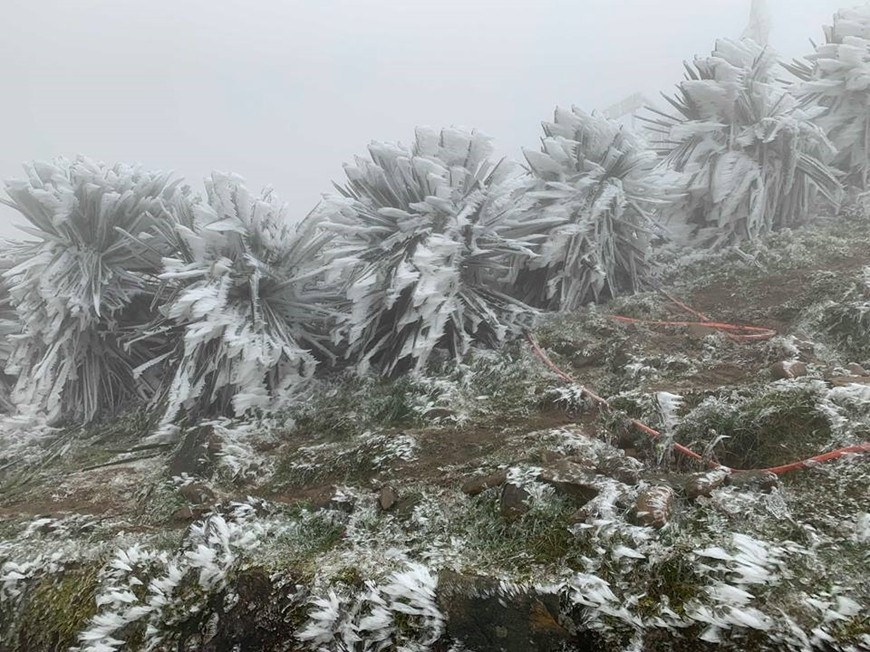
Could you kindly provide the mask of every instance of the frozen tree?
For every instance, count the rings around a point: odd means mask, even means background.
[[[823,111],[816,121],[839,151],[833,163],[847,174],[847,181],[865,190],[870,180],[870,7],[866,7],[840,11],[834,16],[833,25],[825,27],[826,42],[818,46],[806,61],[798,61],[787,67],[804,80],[796,89],[805,107],[822,107]]]
[[[12,257],[16,264],[2,274],[21,335],[7,340],[6,372],[17,377],[11,398],[19,408],[41,411],[51,421],[66,420],[87,421],[146,395],[149,389],[135,379],[133,368],[151,357],[146,342],[131,343],[138,327],[152,317],[153,276],[158,270],[139,254],[142,247],[128,236],[134,234],[155,251],[168,251],[150,234],[155,225],[166,219],[165,205],[180,201],[184,193],[170,175],[120,164],[111,167],[82,158],[72,161],[58,159],[50,163],[39,162],[26,166],[27,179],[5,182],[9,200],[2,200],[23,215],[35,240],[16,245]]]
[[[369,149],[371,160],[359,158],[344,167],[349,183],[340,189],[341,196],[327,197],[316,215],[320,225],[335,238],[330,254],[331,268],[342,277],[352,308],[342,331],[350,357],[363,372],[373,365],[386,374],[423,368],[434,348],[441,345],[458,358],[476,341],[494,347],[510,333],[519,331],[522,318],[530,309],[505,293],[502,282],[513,256],[527,256],[532,252],[517,235],[522,228],[506,219],[512,197],[498,189],[513,182],[511,165],[492,163],[490,139],[475,131],[419,129],[411,149],[398,144],[373,143]]]
[[[676,112],[672,114],[656,112],[651,128],[665,137],[665,164],[686,177],[686,199],[677,207],[693,243],[699,246],[718,247],[754,239],[773,230],[799,225],[808,219],[818,192],[832,203],[838,201],[841,188],[833,169],[828,164],[835,150],[820,128],[812,123],[813,113],[799,106],[792,94],[775,77],[776,59],[773,53],[748,40],[738,41],[720,40],[710,57],[695,59],[694,64],[686,64],[687,79],[680,83],[677,96],[668,100]]]
[[[551,309],[571,311],[588,302],[615,296],[622,292],[635,290],[647,270],[650,238],[655,228],[652,212],[657,203],[668,198],[667,184],[663,176],[655,174],[656,156],[636,135],[612,120],[587,114],[576,108],[569,110],[557,108],[553,122],[543,123],[542,151],[524,150],[531,175],[517,197],[521,222],[542,236],[538,257],[528,259],[524,269],[517,271],[516,284],[520,297],[534,305]]]
[[[165,386],[166,422],[175,419],[181,411],[200,414],[241,415],[251,410],[273,407],[277,401],[289,399],[312,376],[317,362],[310,349],[317,349],[326,329],[325,323],[335,314],[333,294],[318,283],[316,276],[317,256],[325,237],[294,230],[288,223],[285,206],[269,188],[258,195],[251,194],[238,176],[215,173],[206,181],[207,201],[180,205],[177,220],[165,237],[174,240],[176,254],[163,260],[164,270],[160,277],[165,284],[158,296],[162,314],[148,332],[165,335],[176,346],[165,355],[174,371],[170,382]],[[139,373],[162,360],[158,357],[139,368]]]

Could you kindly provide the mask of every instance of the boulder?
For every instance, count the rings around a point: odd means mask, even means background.
[[[341,511],[349,514],[354,511],[355,505],[353,499],[338,491],[337,487],[331,486],[321,490],[311,498],[312,507],[316,510],[328,510]]]
[[[672,516],[675,496],[673,489],[667,486],[659,485],[640,492],[632,509],[633,519],[639,524],[656,528],[660,528],[667,524]]]
[[[509,483],[503,485],[500,497],[500,513],[505,520],[510,522],[516,520],[530,510],[528,502],[531,496],[527,490],[519,486]]]
[[[492,474],[484,476],[477,476],[466,480],[460,489],[467,495],[474,496],[479,494],[488,489],[498,487],[504,484],[507,480],[507,470],[501,470]]]
[[[596,474],[588,466],[569,460],[564,460],[546,467],[541,472],[538,479],[542,482],[552,486],[557,494],[567,497],[582,505],[588,502],[597,496],[600,490],[594,485]]]
[[[380,489],[378,496],[378,503],[380,508],[384,511],[392,510],[398,501],[398,495],[395,489],[391,486],[385,486]]]
[[[692,474],[687,480],[684,485],[684,489],[686,494],[689,499],[693,499],[703,496],[710,496],[713,490],[721,486],[726,483],[730,474],[730,470],[723,468],[717,468],[709,471]]]
[[[171,515],[170,520],[175,523],[180,524],[185,524],[201,518],[205,515],[207,510],[201,507],[195,507],[186,506],[178,509]]]
[[[778,476],[770,471],[758,470],[748,470],[746,471],[738,471],[731,474],[728,479],[728,483],[736,488],[748,490],[756,489],[767,492],[770,491],[778,485],[779,481]]]
[[[190,503],[194,505],[209,505],[214,504],[216,497],[214,492],[207,486],[201,483],[192,483],[182,486],[179,490],[182,496]]]
[[[597,464],[597,471],[602,474],[629,485],[634,485],[638,482],[643,465],[637,460],[627,455],[615,455],[603,457]]]
[[[791,360],[787,361],[781,361],[773,364],[770,368],[770,372],[775,379],[788,379],[805,376],[807,375],[807,368],[804,363],[796,360]]]
[[[505,588],[497,579],[480,576],[465,575],[449,571],[440,571],[435,600],[446,617],[446,632],[451,641],[460,643],[467,649],[477,652],[528,652],[561,649],[572,640],[571,634],[562,622],[558,596],[523,588]]]

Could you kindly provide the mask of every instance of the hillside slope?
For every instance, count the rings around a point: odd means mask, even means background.
[[[717,471],[673,453],[675,441],[729,467],[751,469],[775,466],[870,439],[870,221],[863,214],[822,220],[811,229],[782,232],[750,250],[663,261],[662,288],[713,319],[773,328],[779,335],[769,340],[737,341],[712,328],[619,323],[612,315],[663,321],[693,319],[656,291],[542,321],[534,335],[556,364],[609,401],[613,409],[604,412],[551,372],[524,341],[470,357],[464,369],[387,382],[341,377],[320,383],[303,407],[261,420],[212,422],[181,432],[178,445],[149,440],[153,419],[137,413],[83,430],[53,431],[5,423],[0,461],[0,649],[5,650],[396,650],[698,650],[867,649],[870,645],[870,557],[870,456],[856,454],[781,476]],[[635,417],[666,435],[657,443],[630,426]]]

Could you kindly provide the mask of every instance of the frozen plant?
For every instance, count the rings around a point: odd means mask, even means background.
[[[166,205],[186,202],[186,192],[168,174],[120,164],[111,167],[80,157],[72,161],[60,159],[26,165],[27,179],[6,181],[7,203],[29,221],[28,233],[36,239],[15,245],[10,256],[16,264],[2,273],[21,333],[7,339],[6,373],[18,377],[11,396],[18,409],[37,409],[50,420],[88,421],[151,393],[151,389],[137,379],[132,369],[151,358],[148,340],[133,341],[138,328],[153,317],[154,259],[140,255],[144,245],[157,252],[168,253],[167,243],[156,238],[155,226],[167,221]]]
[[[525,228],[542,236],[539,255],[514,268],[518,295],[532,305],[555,310],[572,311],[586,303],[613,297],[621,293],[635,291],[649,270],[649,245],[655,226],[652,213],[658,204],[668,200],[668,185],[665,175],[654,174],[657,155],[636,135],[608,118],[587,114],[576,108],[569,110],[556,108],[553,122],[545,122],[541,151],[524,150],[530,174],[520,196],[520,222]]]
[[[421,564],[409,563],[407,568],[392,573],[386,584],[380,586],[371,581],[366,582],[364,591],[357,595],[349,596],[330,590],[326,596],[312,599],[307,623],[297,634],[297,638],[311,648],[319,651],[374,652],[385,650],[403,650],[407,652],[422,652],[429,649],[442,636],[445,620],[436,602],[437,577]]]
[[[870,178],[870,7],[865,6],[852,9],[842,9],[835,14],[832,25],[824,27],[825,43],[818,45],[812,54],[788,67],[803,80],[795,91],[806,107],[821,107],[823,111],[816,120],[838,151],[833,163],[847,175],[847,180],[861,189],[867,189]]]
[[[174,361],[174,376],[164,389],[167,404],[165,421],[175,420],[180,411],[227,416],[272,407],[278,400],[291,400],[313,375],[317,361],[311,349],[326,351],[322,344],[329,319],[334,315],[333,294],[317,279],[317,256],[325,240],[305,229],[295,230],[288,225],[286,207],[269,188],[258,195],[251,194],[238,176],[215,173],[206,181],[207,199],[187,207],[191,213],[177,222],[168,237],[174,237],[177,254],[164,259],[163,286],[158,298],[164,305],[159,318],[151,325],[152,333],[169,332],[178,343],[167,355]]]
[[[128,647],[132,623],[144,624],[145,641],[142,650],[167,650],[183,630],[180,624],[189,621],[192,616],[210,609],[209,601],[226,589],[228,575],[238,568],[245,557],[259,545],[268,527],[252,518],[253,506],[247,503],[233,504],[233,510],[224,516],[214,513],[191,525],[182,550],[171,553],[151,551],[136,544],[126,549],[119,549],[100,573],[100,587],[96,596],[97,612],[78,636],[81,645],[78,652],[110,652]]]
[[[503,281],[513,260],[532,255],[518,225],[505,218],[512,201],[500,184],[512,184],[512,166],[492,163],[490,139],[474,130],[418,128],[412,148],[400,144],[372,143],[369,148],[371,161],[358,157],[344,167],[349,183],[339,189],[342,195],[328,197],[316,213],[318,224],[334,238],[329,254],[331,269],[342,278],[352,307],[341,333],[347,345],[347,354],[362,372],[372,367],[387,375],[424,368],[434,348],[443,346],[456,360],[462,357],[474,342],[496,347],[511,333],[519,333],[529,308],[506,293]]]
[[[5,368],[13,349],[13,336],[19,333],[20,328],[15,311],[11,304],[11,299],[3,273],[9,270],[13,266],[12,259],[12,247],[7,243],[0,242],[0,412],[11,413],[14,408],[11,399],[11,393],[15,378],[6,374]]]
[[[687,75],[675,98],[667,98],[675,113],[658,112],[648,120],[652,130],[663,136],[663,164],[685,177],[685,197],[674,206],[674,222],[687,232],[682,236],[696,246],[715,248],[753,241],[774,230],[801,225],[809,219],[817,194],[836,204],[842,191],[835,171],[828,164],[835,151],[821,129],[812,122],[815,113],[799,104],[796,98],[776,78],[776,55],[751,41],[718,40],[712,55],[686,64]]]
[[[274,460],[261,452],[262,444],[274,444],[276,440],[275,433],[275,424],[266,419],[234,420],[224,418],[201,423],[211,428],[221,443],[220,450],[217,454],[217,466],[230,480],[250,480],[269,475],[273,469]],[[189,477],[179,478],[182,483],[188,484],[194,480]]]

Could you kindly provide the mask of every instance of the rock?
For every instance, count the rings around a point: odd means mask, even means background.
[[[284,579],[273,579],[271,572],[259,567],[242,569],[234,583],[232,606],[220,614],[214,634],[201,645],[194,645],[194,641],[188,641],[186,645],[178,644],[177,649],[197,649],[203,652],[224,652],[228,650],[266,650],[287,649],[286,614],[303,603],[308,596],[298,583]],[[185,630],[193,629],[186,622]],[[189,619],[195,621],[196,615],[191,615]]]
[[[629,485],[633,485],[637,483],[642,469],[642,464],[637,460],[632,457],[625,455],[613,455],[602,458],[596,467],[598,472]]]
[[[574,524],[581,523],[585,522],[593,515],[588,506],[583,506],[578,509],[569,516],[567,520],[569,524]]]
[[[635,521],[642,525],[660,528],[667,524],[672,515],[675,495],[673,490],[667,486],[655,486],[641,492],[638,496],[632,511]]]
[[[778,486],[778,476],[770,471],[756,470],[749,470],[747,471],[738,471],[731,474],[728,479],[728,484],[736,488],[748,490],[755,489],[767,492]]]
[[[684,484],[684,489],[688,498],[692,500],[701,496],[710,496],[713,490],[721,486],[727,482],[730,472],[728,469],[718,468],[705,472],[692,474]]]
[[[582,505],[596,497],[600,491],[594,486],[595,473],[586,466],[573,461],[565,460],[546,467],[539,474],[539,480],[553,487],[556,493],[570,498]]]
[[[555,451],[550,450],[546,450],[540,453],[540,462],[544,464],[554,464],[560,461],[565,459],[565,456]]]
[[[503,518],[509,522],[517,519],[530,510],[528,503],[531,496],[527,490],[514,484],[506,483],[502,488],[500,499],[500,511]]]
[[[385,486],[380,489],[378,499],[378,504],[383,511],[389,511],[395,506],[398,501],[398,495],[394,488],[390,486]]]
[[[868,376],[868,373],[863,366],[854,362],[852,362],[846,365],[846,369],[851,375],[856,376],[862,376],[860,377]]]
[[[461,489],[466,495],[474,496],[479,494],[488,489],[501,486],[507,481],[507,470],[501,470],[489,475],[470,478],[464,482]]]
[[[446,633],[451,640],[459,642],[467,649],[483,652],[525,652],[562,649],[571,640],[571,634],[562,623],[558,596],[529,589],[504,590],[499,581],[493,578],[460,574],[446,570],[440,572],[435,601],[446,618]]]
[[[200,507],[194,507],[186,506],[180,508],[173,513],[170,520],[177,523],[187,523],[201,518],[206,512],[206,510]]]
[[[577,455],[574,455],[555,460],[554,463],[560,463],[563,461],[568,462],[576,466],[573,468],[579,467],[591,472],[595,472],[597,467],[597,462],[593,459],[583,456]]]
[[[341,511],[349,514],[354,511],[355,503],[352,497],[346,495],[341,492],[335,487],[327,487],[316,494],[311,500],[313,509],[318,510],[328,510]]]
[[[428,419],[438,420],[451,418],[455,416],[455,412],[446,407],[436,407],[438,406],[429,408],[423,412],[423,416]]]
[[[215,494],[210,488],[203,484],[199,483],[191,483],[180,488],[179,491],[186,500],[192,504],[196,505],[213,504],[216,498]]]
[[[807,375],[807,369],[805,363],[795,360],[781,361],[774,364],[770,367],[771,374],[777,379],[788,379],[805,376]]]

